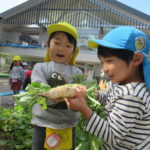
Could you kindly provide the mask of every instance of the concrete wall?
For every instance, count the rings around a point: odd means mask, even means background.
[[[48,42],[48,37],[47,33],[40,33],[39,35],[39,39],[38,43],[40,46],[41,44],[43,48],[44,45],[43,45],[47,40]]]
[[[20,33],[14,32],[2,32],[2,41],[4,42],[8,41],[12,43],[18,44],[19,43],[19,39]]]

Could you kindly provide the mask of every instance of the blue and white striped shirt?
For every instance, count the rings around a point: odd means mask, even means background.
[[[93,113],[87,124],[85,128],[85,130],[93,134],[98,137],[103,139],[104,143],[102,150],[150,150],[150,94],[147,90],[145,84],[146,83],[129,83],[131,84],[121,85],[112,85],[112,86],[106,94],[102,94],[99,96],[99,100],[101,104],[105,105],[106,113],[107,116],[105,120],[103,119],[95,113]]]

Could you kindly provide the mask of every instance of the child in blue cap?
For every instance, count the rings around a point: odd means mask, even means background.
[[[103,119],[98,115],[90,109],[86,103],[85,96],[85,90],[81,90],[79,89],[74,98],[66,98],[65,100],[67,104],[70,109],[78,111],[82,113],[87,120],[87,124],[85,130],[98,137],[103,139],[104,143],[101,150],[150,150],[150,62],[148,56],[150,49],[150,43],[149,39],[147,35],[141,31],[133,27],[122,26],[114,29],[104,36],[103,40],[89,40],[88,44],[90,48],[98,48],[98,57],[101,61],[103,65],[103,70],[108,76],[110,80],[113,84],[109,89],[107,93],[98,94],[98,99],[101,104],[105,106],[106,115],[106,119]]]

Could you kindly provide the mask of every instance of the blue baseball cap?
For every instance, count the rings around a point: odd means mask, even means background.
[[[143,64],[143,69],[145,82],[148,90],[150,91],[150,60],[149,56],[150,50],[150,41],[147,35],[143,32],[133,27],[123,26],[119,27],[118,27],[112,30],[103,37],[104,38],[100,40],[94,39],[88,41],[88,46],[91,48],[97,48],[100,46],[101,46],[114,49],[125,49],[130,50],[134,52],[139,52],[143,54],[144,55]]]

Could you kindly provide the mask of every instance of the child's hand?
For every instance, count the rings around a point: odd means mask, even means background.
[[[65,100],[67,104],[69,109],[81,112],[86,118],[89,118],[91,116],[92,112],[92,111],[88,106],[86,102],[86,98],[85,100],[86,94],[86,88],[79,88],[76,93],[74,97],[66,98],[65,99]]]
[[[79,89],[76,93],[74,97],[65,98],[65,100],[67,104],[69,109],[75,110],[78,111],[82,110],[82,108],[85,104],[86,106],[85,97],[85,91],[84,91],[81,89]]]

